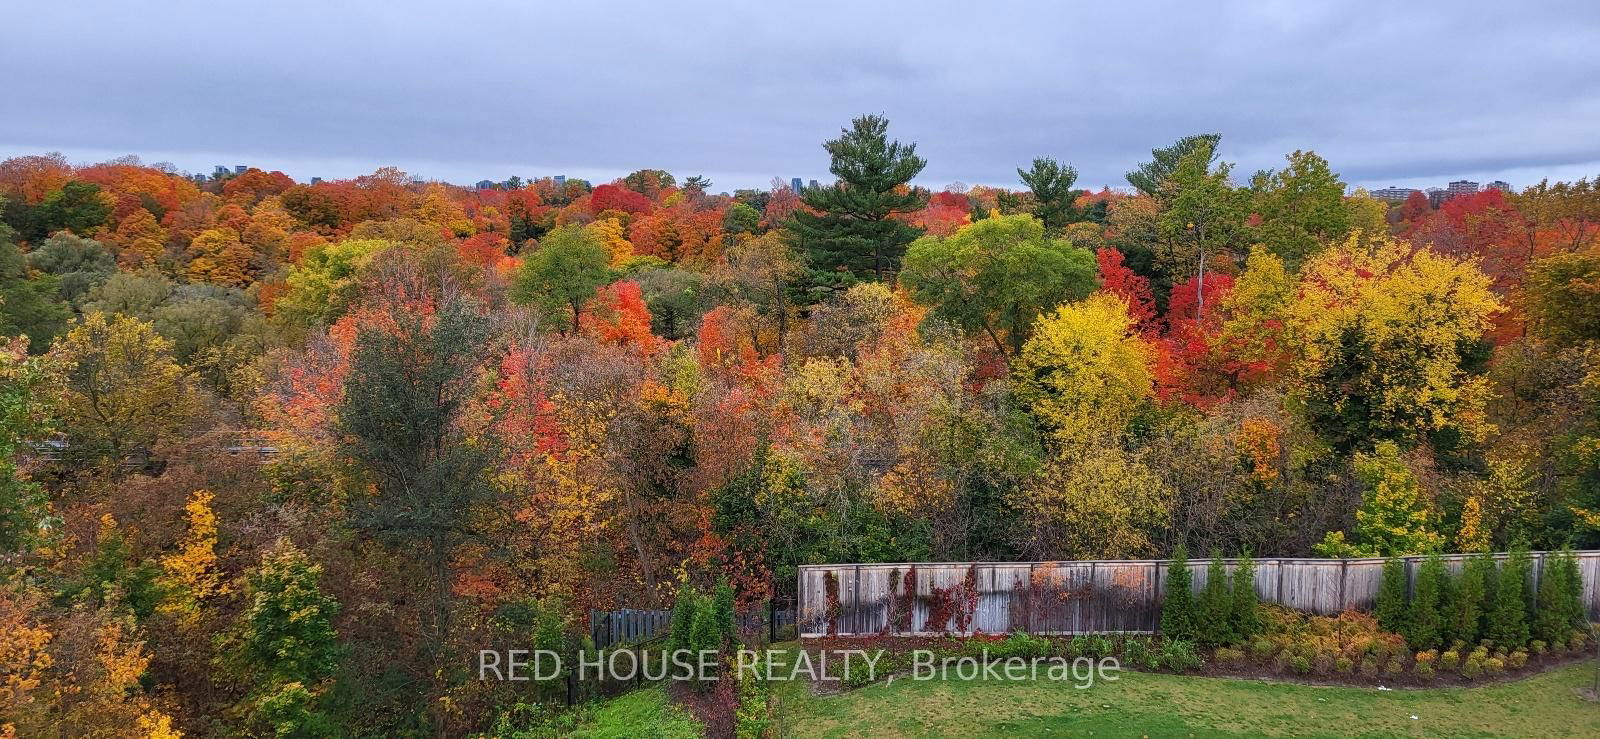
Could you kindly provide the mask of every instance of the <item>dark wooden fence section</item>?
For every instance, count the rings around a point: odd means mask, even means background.
[[[670,629],[671,609],[622,609],[610,611],[590,611],[589,634],[595,648],[604,649],[616,646],[643,645],[665,637]],[[795,624],[795,610],[772,607],[768,607],[737,615],[736,620],[739,631],[751,644],[777,640],[785,629]]]
[[[860,564],[803,566],[798,575],[798,624],[801,637],[840,636],[999,633],[1021,630],[1037,634],[1112,632],[1151,633],[1157,631],[1168,560],[1105,560],[1101,561]],[[1257,592],[1263,602],[1280,604],[1298,610],[1328,615],[1350,609],[1371,610],[1379,588],[1384,559],[1263,558],[1255,560]],[[1584,584],[1583,598],[1592,621],[1600,618],[1600,551],[1576,552]],[[1190,560],[1192,588],[1197,594],[1206,584],[1208,561]],[[1548,553],[1532,552],[1532,587],[1536,590]],[[1471,554],[1443,556],[1450,572],[1458,573]],[[1424,557],[1404,557],[1411,582]],[[1230,573],[1236,568],[1236,560],[1224,560]],[[1501,552],[1493,556],[1501,562],[1508,556]]]

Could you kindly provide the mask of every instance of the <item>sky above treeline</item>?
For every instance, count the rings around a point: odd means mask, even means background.
[[[1505,180],[1520,188],[1538,180],[1600,176],[1600,3],[1592,1],[1435,3],[1270,1],[1228,2],[794,2],[790,3],[612,2],[156,2],[5,3],[7,112],[0,116],[0,156],[60,151],[76,163],[131,154],[198,172],[239,164],[282,170],[297,179],[350,177],[392,164],[421,177],[460,183],[562,174],[601,182],[644,167],[709,176],[716,191],[766,186],[773,177],[832,180],[821,144],[860,113],[883,113],[897,139],[914,142],[929,164],[917,182],[938,189],[954,182],[1018,187],[1015,169],[1044,154],[1075,165],[1081,187],[1124,186],[1123,173],[1181,134],[1221,131],[1223,159],[1237,163],[1236,180],[1278,165],[1293,149],[1315,149],[1353,186],[1439,186],[1452,179]]]

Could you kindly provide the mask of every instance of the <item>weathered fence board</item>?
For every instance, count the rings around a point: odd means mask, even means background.
[[[801,636],[928,635],[951,633],[1000,633],[1022,630],[1037,634],[1108,632],[1152,633],[1158,630],[1168,560],[1106,560],[1102,561],[860,564],[802,566],[798,576],[798,606],[795,617]],[[1347,609],[1372,610],[1381,581],[1384,559],[1265,558],[1256,560],[1256,589],[1262,601],[1329,616]],[[1600,620],[1600,551],[1576,552],[1583,581],[1583,599],[1591,620]],[[1200,593],[1208,575],[1208,561],[1192,560],[1189,564],[1193,591]],[[1533,552],[1531,587],[1535,589],[1544,570],[1545,552]],[[1471,555],[1444,555],[1445,568],[1457,574]],[[1424,557],[1404,558],[1411,584]],[[1237,561],[1223,560],[1231,577]],[[1503,562],[1506,553],[1492,555]]]

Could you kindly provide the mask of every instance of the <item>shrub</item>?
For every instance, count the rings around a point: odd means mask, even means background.
[[[1359,669],[1360,674],[1364,677],[1371,678],[1377,677],[1380,671],[1380,660],[1369,656],[1361,661]]]
[[[1416,663],[1424,663],[1431,664],[1437,661],[1438,655],[1437,651],[1433,650],[1417,652],[1414,659]]]
[[[1404,662],[1399,656],[1392,657],[1385,663],[1384,672],[1387,675],[1396,675],[1404,673]]]
[[[1475,654],[1467,658],[1460,671],[1461,676],[1468,679],[1475,679],[1482,676],[1484,672],[1486,659]]]
[[[1239,559],[1231,581],[1232,619],[1232,629],[1237,638],[1244,640],[1261,633],[1262,627],[1259,611],[1259,600],[1255,583],[1255,564],[1247,551]]]
[[[1241,649],[1226,647],[1220,647],[1215,650],[1214,655],[1214,660],[1220,664],[1231,665],[1236,665],[1244,661],[1245,657],[1245,652]]]
[[[1134,638],[1125,643],[1122,658],[1124,663],[1149,670],[1155,670],[1160,668],[1160,653],[1151,648],[1149,641],[1143,638]]]
[[[1160,662],[1173,671],[1182,671],[1200,668],[1204,665],[1204,661],[1193,642],[1180,639],[1169,639],[1164,642]]]
[[[1383,630],[1395,633],[1407,633],[1406,622],[1408,601],[1407,596],[1408,587],[1405,560],[1398,558],[1389,558],[1383,565],[1381,582],[1376,604],[1375,616]]]
[[[1341,656],[1335,659],[1334,666],[1335,671],[1341,674],[1351,674],[1354,670],[1354,663],[1349,657]]]
[[[1447,671],[1456,671],[1460,665],[1460,653],[1453,649],[1441,653],[1438,663],[1440,669]]]
[[[1488,674],[1493,675],[1503,673],[1505,668],[1506,662],[1500,658],[1496,657],[1491,657],[1484,661],[1484,671]]]
[[[1444,620],[1442,616],[1443,598],[1447,573],[1442,560],[1436,553],[1427,557],[1419,569],[1405,625],[1407,629],[1404,634],[1409,645],[1414,649],[1426,650],[1439,646],[1443,637]]]
[[[1582,601],[1583,586],[1575,555],[1568,549],[1548,555],[1541,576],[1537,600],[1539,607],[1535,615],[1532,630],[1533,635],[1547,641],[1559,641],[1568,630],[1586,624],[1586,613]]]
[[[1332,654],[1324,652],[1316,655],[1312,661],[1312,668],[1315,673],[1324,675],[1333,671],[1336,663],[1336,657]]]
[[[1528,651],[1523,650],[1517,650],[1510,654],[1506,661],[1507,667],[1514,670],[1521,669],[1527,665],[1529,657]]]
[[[736,621],[735,597],[734,590],[726,578],[722,578],[714,590],[710,602],[711,617],[718,633],[717,640],[725,647],[739,644]]]
[[[1435,676],[1435,669],[1431,663],[1416,663],[1413,668],[1413,674],[1420,679],[1425,680],[1432,680]]]
[[[674,651],[691,649],[692,641],[691,633],[696,619],[696,612],[700,606],[699,597],[692,587],[685,585],[679,589],[670,619],[669,628],[669,650]]]
[[[1588,640],[1587,635],[1581,630],[1574,630],[1568,642],[1568,647],[1573,651],[1580,652],[1586,649]]]
[[[1258,636],[1251,641],[1249,649],[1252,657],[1258,660],[1265,660],[1270,658],[1277,650],[1276,644],[1269,638]]]
[[[1002,660],[1014,657],[1031,658],[1050,656],[1054,646],[1048,638],[1030,635],[1022,631],[1014,631],[1003,641],[984,644],[992,659]]]
[[[1207,577],[1196,608],[1197,616],[1196,640],[1206,645],[1215,646],[1233,643],[1235,639],[1233,632],[1232,600],[1226,568],[1220,556],[1214,552],[1207,569]]]
[[[1196,611],[1191,587],[1192,577],[1189,568],[1186,548],[1180,544],[1173,554],[1168,568],[1161,615],[1161,632],[1168,638],[1182,640],[1194,638],[1196,629]]]
[[[1529,575],[1529,561],[1526,549],[1520,545],[1513,547],[1507,560],[1500,568],[1495,582],[1493,604],[1488,615],[1487,636],[1497,644],[1504,646],[1519,647],[1526,645],[1529,638],[1529,629],[1527,621],[1528,601],[1526,594],[1526,585]]]
[[[1310,672],[1312,668],[1311,660],[1303,655],[1297,655],[1290,659],[1290,667],[1296,674],[1306,674]]]
[[[771,723],[771,713],[769,705],[767,686],[762,681],[751,678],[739,679],[738,705],[735,714],[735,739],[760,739],[768,734]]]
[[[1482,609],[1487,596],[1486,590],[1490,581],[1494,576],[1494,562],[1486,553],[1471,557],[1465,564],[1459,576],[1455,577],[1449,589],[1451,597],[1446,605],[1446,615],[1444,627],[1444,637],[1452,641],[1466,644],[1475,643],[1480,636]]]

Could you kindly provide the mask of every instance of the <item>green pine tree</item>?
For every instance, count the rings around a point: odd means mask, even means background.
[[[713,620],[718,630],[720,644],[727,646],[738,645],[738,634],[736,620],[735,591],[724,577],[720,581],[713,592],[710,606]]]
[[[894,216],[921,209],[925,197],[906,186],[925,167],[926,161],[915,154],[915,144],[905,144],[887,139],[888,119],[869,114],[855,119],[839,138],[823,143],[831,157],[830,172],[840,179],[834,186],[809,188],[802,197],[809,209],[795,210],[789,225],[807,254],[819,284],[848,283],[856,279],[885,280],[896,272],[907,247],[921,231]]]
[[[1445,629],[1444,616],[1442,609],[1447,573],[1442,560],[1436,553],[1426,558],[1419,569],[1409,611],[1406,636],[1408,644],[1415,650],[1427,650],[1439,647]]]
[[[1255,564],[1247,551],[1238,560],[1232,580],[1232,607],[1233,631],[1238,639],[1246,640],[1261,632],[1261,625],[1258,612],[1259,599],[1255,583]]]
[[[693,641],[692,634],[698,610],[700,610],[700,596],[691,586],[684,585],[678,590],[669,624],[668,650],[673,652],[692,649]]]
[[[1493,606],[1490,611],[1486,636],[1498,646],[1513,649],[1525,646],[1529,638],[1527,582],[1530,574],[1530,562],[1526,547],[1519,545],[1513,547],[1508,558],[1500,567],[1496,581],[1493,596]]]
[[[1232,601],[1227,570],[1219,554],[1214,552],[1207,569],[1207,577],[1199,600],[1198,611],[1198,641],[1210,645],[1224,645],[1234,642],[1232,626]]]
[[[1539,585],[1537,601],[1538,607],[1535,612],[1532,633],[1533,637],[1552,643],[1568,639],[1573,628],[1581,626],[1586,619],[1582,602],[1582,583],[1575,556],[1569,549],[1547,554]]]
[[[1447,640],[1476,644],[1482,632],[1482,612],[1489,580],[1494,576],[1493,560],[1485,555],[1476,555],[1465,562],[1460,575],[1455,578],[1452,584],[1445,635]]]
[[[1408,586],[1405,560],[1398,558],[1389,558],[1383,565],[1381,582],[1376,605],[1375,615],[1381,628],[1388,632],[1404,634],[1407,630]]]
[[[1160,626],[1162,633],[1169,639],[1195,639],[1196,621],[1194,598],[1191,587],[1192,577],[1189,568],[1186,548],[1181,544],[1173,553],[1166,578]]]

